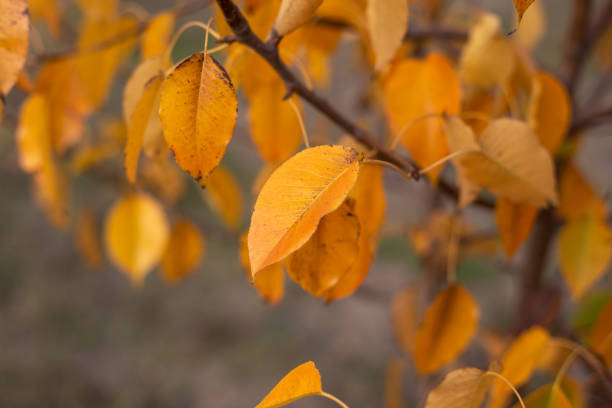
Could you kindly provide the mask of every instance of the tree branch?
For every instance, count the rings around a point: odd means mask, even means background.
[[[570,135],[583,131],[592,127],[599,126],[608,123],[612,123],[612,107],[608,107],[591,113],[581,118],[576,119],[572,124],[570,130]]]
[[[568,35],[567,44],[565,51],[563,60],[562,71],[568,91],[572,94],[585,59],[589,51],[590,45],[586,45],[587,34],[589,21],[589,16],[592,4],[592,0],[574,0],[573,18]]]
[[[224,42],[238,42],[250,48],[262,57],[277,73],[284,82],[287,89],[287,97],[293,93],[300,96],[342,129],[353,136],[356,140],[377,152],[377,158],[391,162],[407,172],[417,181],[420,177],[418,169],[410,163],[385,148],[365,130],[355,124],[338,111],[325,99],[305,86],[280,58],[278,50],[278,40],[273,38],[269,41],[264,42],[254,34],[245,18],[237,6],[230,0],[216,0],[224,16],[234,35],[225,38]]]

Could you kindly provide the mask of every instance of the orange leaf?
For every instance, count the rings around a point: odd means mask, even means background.
[[[211,207],[220,216],[227,226],[233,229],[237,229],[241,222],[243,207],[243,197],[238,182],[230,171],[223,166],[219,166],[210,174],[203,191],[204,196]]]
[[[141,38],[141,55],[142,59],[145,59],[156,56],[164,52],[169,42],[175,23],[175,15],[171,12],[162,12],[158,14],[151,20]]]
[[[558,384],[554,383],[555,384],[547,385],[541,387],[527,396],[524,400],[526,408],[572,408],[572,405]],[[518,402],[511,408],[519,408],[523,406]]]
[[[322,392],[322,387],[320,375],[314,363],[311,361],[297,367],[287,374],[268,394],[255,408],[277,408],[288,404],[294,401],[311,395],[315,395]]]
[[[284,272],[281,262],[277,262],[264,268],[256,274],[252,283],[260,297],[269,304],[273,306],[282,300],[284,296]],[[243,266],[247,273],[249,281],[252,276],[248,252],[247,233],[245,233],[241,236],[240,247],[240,259]]]
[[[55,0],[29,0],[28,3],[29,12],[33,21],[44,21],[47,25],[52,35],[56,38],[58,38],[60,31],[60,18],[58,10],[57,1]]]
[[[531,5],[535,0],[514,0],[514,4],[517,12],[518,14],[518,21],[520,25],[520,23],[524,14],[526,11]]]
[[[0,6],[0,95],[3,100],[15,83],[24,65],[28,49],[29,41],[29,18],[27,0],[3,0]]]
[[[413,353],[418,320],[418,303],[419,291],[416,286],[408,286],[399,292],[393,297],[391,309],[394,332],[398,342],[403,349],[405,353],[409,354]]]
[[[305,23],[311,18],[315,11],[321,4],[324,0],[282,0],[278,15],[274,24],[274,28],[279,35],[283,36],[294,30]]]
[[[104,259],[101,247],[99,235],[99,230],[94,211],[90,209],[81,212],[79,215],[76,233],[76,243],[80,253],[88,265],[92,268],[100,268],[104,262]]]
[[[606,209],[604,202],[600,199],[576,166],[572,163],[569,163],[564,166],[560,181],[560,205],[558,209],[560,215],[565,219],[570,220],[582,217],[589,214],[596,216],[601,219],[605,218]]]
[[[495,213],[497,222],[502,238],[505,253],[508,258],[512,257],[521,244],[527,239],[532,229],[538,212],[536,208],[529,204],[523,203],[514,203],[501,197],[497,202]]]
[[[490,375],[477,368],[469,367],[454,370],[447,374],[439,385],[429,393],[426,403],[425,408],[474,408],[478,407],[484,398],[486,392],[493,379]]]
[[[590,341],[594,348],[604,359],[609,366],[612,366],[612,299],[608,303],[600,313],[594,326],[591,332],[591,337]]]
[[[253,276],[266,266],[281,260],[305,244],[315,231],[320,219],[340,206],[356,182],[359,169],[359,155],[354,149],[341,146],[320,146],[312,148],[305,149],[282,164],[270,177],[262,188],[256,202],[249,231],[248,244]]]
[[[164,278],[169,282],[176,282],[191,273],[201,262],[205,252],[205,243],[204,238],[198,229],[193,223],[186,219],[179,219],[175,223],[170,235],[167,246],[162,259],[161,266]]]

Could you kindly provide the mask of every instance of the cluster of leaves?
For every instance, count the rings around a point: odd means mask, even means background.
[[[158,263],[169,282],[180,279],[195,269],[204,256],[205,239],[193,221],[177,216],[171,224],[166,214],[184,191],[182,169],[201,186],[209,205],[231,229],[240,227],[243,197],[230,169],[219,166],[234,132],[238,107],[237,89],[241,89],[248,103],[248,121],[253,142],[265,164],[253,188],[256,198],[248,231],[241,236],[240,257],[255,290],[271,305],[284,298],[284,272],[311,295],[330,302],[353,294],[366,278],[376,252],[386,207],[382,165],[393,167],[408,179],[425,174],[434,189],[449,184],[443,177],[445,166],[452,163],[459,194],[453,212],[437,211],[410,235],[415,250],[426,260],[447,270],[447,281],[419,319],[419,287],[410,287],[397,294],[393,307],[397,339],[422,376],[437,372],[455,361],[471,342],[479,325],[479,305],[465,287],[456,282],[454,270],[459,254],[481,249],[468,244],[474,230],[460,210],[476,202],[494,208],[503,250],[510,259],[529,236],[540,213],[552,214],[562,224],[559,240],[559,267],[574,300],[583,299],[603,276],[612,254],[612,234],[606,220],[606,205],[573,161],[579,149],[579,135],[570,131],[573,103],[564,84],[551,73],[538,69],[529,55],[543,29],[541,4],[515,0],[521,29],[515,36],[502,36],[500,18],[485,12],[471,17],[469,31],[440,48],[424,53],[423,44],[407,41],[409,14],[415,9],[430,17],[441,13],[441,3],[400,0],[245,0],[246,27],[241,13],[231,1],[217,1],[215,26],[192,21],[174,32],[175,21],[184,11],[180,6],[151,16],[121,8],[117,1],[77,0],[83,17],[76,49],[44,59],[32,81],[25,70],[31,20],[44,21],[53,35],[60,35],[59,10],[53,1],[29,0],[30,14],[25,0],[9,0],[2,2],[0,60],[2,102],[15,83],[28,94],[19,115],[16,133],[21,168],[32,175],[37,199],[55,225],[63,229],[71,223],[69,199],[70,179],[124,153],[126,191],[105,215],[103,239],[109,259],[138,285]],[[523,331],[517,339],[498,335],[490,369],[464,368],[451,371],[427,399],[426,407],[477,407],[490,389],[489,406],[504,407],[514,389],[522,406],[584,406],[579,384],[565,373],[574,356],[580,355],[605,377],[612,362],[612,301],[608,301],[588,327],[582,327],[589,349],[552,335],[539,325]],[[331,54],[346,37],[357,40],[373,73],[371,104],[382,107],[390,135],[384,143],[370,140],[332,108],[319,102],[312,104],[350,133],[331,145],[310,146],[303,118],[304,110],[294,92],[310,101],[319,100],[312,88],[329,86]],[[119,66],[140,40],[140,60],[123,89],[123,121],[103,121],[97,139],[85,137],[88,118],[103,107]],[[322,390],[318,372],[311,362],[294,369],[258,406],[275,408],[307,395],[322,395],[344,404]],[[85,258],[94,265],[104,261],[94,213],[83,207],[74,230]],[[204,49],[172,66],[171,52],[179,36],[192,25],[206,30]],[[555,380],[522,400],[516,389],[527,382],[537,369],[549,372]],[[283,60],[299,71],[306,82],[297,93],[296,78]],[[400,144],[418,168],[395,156]],[[217,47],[208,49],[209,36],[217,38]],[[224,66],[212,55],[224,51]]]

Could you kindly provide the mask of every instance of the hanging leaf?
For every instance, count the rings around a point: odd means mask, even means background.
[[[497,202],[495,210],[495,214],[497,222],[502,238],[504,250],[507,257],[511,258],[519,247],[528,237],[532,229],[537,216],[537,209],[530,204],[520,203],[514,203],[504,198],[500,198]]]
[[[400,291],[393,297],[391,309],[393,326],[396,339],[406,354],[412,354],[414,350],[414,344],[418,321],[418,311],[419,289],[415,286],[408,286]]]
[[[559,237],[559,262],[562,274],[574,299],[580,299],[587,291],[604,273],[609,263],[612,252],[612,232],[604,220],[593,214],[574,219],[563,226]]]
[[[266,266],[281,260],[305,244],[315,231],[320,219],[340,206],[356,182],[361,157],[354,149],[341,146],[319,146],[303,150],[285,162],[272,174],[263,187],[257,199],[251,221],[248,240],[249,253],[253,276]]]
[[[437,295],[433,303],[428,309],[424,317],[424,321],[417,330],[413,354],[414,362],[419,373],[423,375],[434,372],[456,358],[459,353],[468,345],[475,332],[478,323],[479,315],[478,306],[467,290],[457,284],[452,284]]]
[[[78,219],[76,231],[76,245],[81,255],[90,268],[99,269],[104,263],[104,257],[102,252],[97,221],[95,215],[95,213],[91,208],[80,212]]]
[[[135,285],[141,285],[149,271],[162,259],[169,234],[168,221],[161,205],[150,196],[143,192],[123,198],[115,203],[106,217],[104,234],[106,247],[111,261],[123,272],[129,276]]]
[[[193,223],[186,219],[180,219],[175,222],[169,238],[168,243],[162,258],[161,267],[164,278],[169,282],[175,282],[183,278],[194,271],[201,262],[205,252],[205,243],[204,238],[198,229]]]
[[[242,217],[243,203],[243,197],[237,180],[229,170],[222,166],[218,166],[210,175],[203,190],[203,194],[213,211],[220,215],[225,224],[230,228],[235,229],[239,228]]]
[[[591,341],[590,341],[595,351],[603,357],[608,366],[612,366],[612,300],[607,302],[607,304],[600,312],[594,327],[593,328],[590,335]]]
[[[141,56],[143,60],[162,54],[166,49],[169,43],[175,23],[175,17],[174,13],[168,11],[157,14],[149,23],[141,38]]]
[[[456,117],[448,117],[447,122],[448,143],[452,152],[465,151],[465,153],[452,160],[474,184],[487,188],[497,195],[515,202],[528,203],[538,208],[544,206],[548,202],[556,204],[557,200],[553,162],[549,154],[539,143],[537,137],[527,124],[517,120],[504,118],[492,121],[477,141],[472,130]]]
[[[545,72],[540,72],[535,76],[534,82],[529,117],[530,124],[534,129],[539,138],[540,142],[551,154],[555,153],[569,130],[571,115],[571,102],[568,93],[563,85],[553,76]]]
[[[282,0],[278,15],[274,24],[274,28],[278,35],[283,36],[294,30],[308,21],[312,16],[316,10],[321,4],[323,0]]]
[[[358,255],[359,220],[354,213],[354,201],[348,199],[337,209],[321,218],[316,230],[302,247],[290,255],[286,263],[289,276],[305,290],[315,297],[320,296],[326,291],[335,285],[345,273],[349,270],[356,260]]]
[[[494,378],[477,368],[469,367],[454,370],[447,374],[439,385],[429,393],[425,406],[425,408],[477,408],[481,403],[489,386]]]
[[[0,100],[4,101],[5,98],[14,85],[25,62],[29,44],[29,21],[28,6],[26,0],[3,0],[0,7]]]
[[[369,33],[376,58],[375,65],[375,70],[379,71],[389,63],[401,45],[408,25],[408,17],[409,13],[407,0],[368,0],[366,12]]]
[[[118,0],[107,0],[103,1],[95,0],[76,0],[76,2],[87,19],[96,20],[107,19],[113,17],[117,13],[118,5]]]
[[[133,184],[136,180],[136,175],[138,160],[144,137],[152,116],[157,116],[155,109],[156,103],[159,99],[159,94],[164,78],[163,76],[159,76],[152,79],[147,85],[129,120],[125,153],[125,167],[127,179]]]
[[[514,3],[516,10],[518,14],[518,23],[520,24],[521,21],[525,12],[532,4],[535,0],[514,0]]]
[[[443,129],[444,122],[441,117],[421,118],[429,114],[444,114],[455,115],[459,113],[461,96],[459,81],[448,60],[443,56],[432,53],[424,60],[407,59],[393,66],[384,86],[385,107],[391,130],[396,137],[401,134],[401,141],[419,166],[424,167],[431,165],[448,154],[448,148]],[[427,173],[432,180],[436,180],[442,168],[441,166]]]
[[[573,406],[568,399],[558,384],[555,383],[541,387],[527,396],[524,400],[526,408],[573,408]],[[522,407],[520,403],[517,402],[512,408],[518,408]]]
[[[576,166],[572,163],[567,163],[564,167],[560,180],[560,204],[558,209],[559,215],[568,220],[576,219],[590,214],[600,219],[605,219],[606,210],[604,202],[597,195]]]
[[[197,53],[178,64],[168,76],[163,86],[159,112],[165,139],[173,153],[177,164],[202,184],[209,174],[220,162],[231,139],[237,116],[237,99],[233,85],[223,67],[210,56],[201,53]]]
[[[514,387],[518,387],[524,384],[530,377],[544,349],[549,343],[549,335],[547,331],[538,326],[535,326],[524,332],[514,341],[501,360],[502,369],[501,373]],[[511,392],[507,385],[500,380],[496,380],[493,385],[490,397],[489,408],[499,408],[504,406],[507,399]]]
[[[284,296],[284,272],[281,262],[277,262],[264,268],[256,274],[252,282],[258,294],[264,301],[273,306],[280,302]],[[250,265],[248,250],[248,232],[241,235],[240,246],[240,258],[242,265],[247,273],[247,277],[250,281],[252,276]]]
[[[528,51],[532,52],[540,42],[547,32],[548,25],[547,16],[547,12],[541,2],[535,2],[529,9],[522,20],[514,35],[516,42]]]
[[[320,375],[314,363],[310,361],[299,366],[294,369],[285,376],[255,408],[276,408],[281,407],[299,399],[309,396],[322,393],[322,387]]]
[[[389,360],[386,371],[384,393],[384,408],[403,408],[402,375],[405,368],[404,359],[397,357]]]

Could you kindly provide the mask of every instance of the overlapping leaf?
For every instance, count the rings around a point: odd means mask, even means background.
[[[376,58],[375,65],[375,70],[379,72],[393,57],[402,43],[408,23],[408,15],[409,13],[407,0],[368,0],[367,5],[366,13],[370,37]]]
[[[204,237],[193,223],[186,219],[180,219],[175,222],[169,237],[167,245],[162,258],[161,265],[164,278],[169,282],[176,282],[191,273],[201,262],[205,252],[205,244]]]
[[[283,268],[281,262],[275,263],[266,267],[257,273],[253,280],[250,264],[248,250],[248,233],[244,233],[241,237],[240,246],[240,257],[241,263],[247,274],[248,279],[251,280],[259,296],[270,305],[275,305],[283,299],[285,290],[284,289],[285,280]]]

